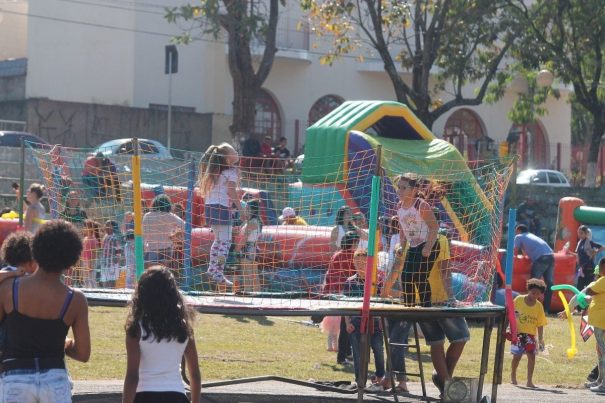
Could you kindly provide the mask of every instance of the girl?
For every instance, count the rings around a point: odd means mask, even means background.
[[[88,361],[91,351],[87,301],[83,293],[65,286],[61,278],[64,271],[78,262],[82,248],[81,237],[73,225],[61,220],[43,223],[34,236],[32,243],[32,254],[39,267],[32,275],[5,282],[0,286],[0,320],[6,327],[6,342],[3,358],[0,385],[3,395],[2,401],[37,402],[71,402],[72,384],[65,366],[65,356],[83,362]],[[71,327],[73,338],[66,337]]]
[[[190,310],[185,304],[173,276],[167,268],[157,265],[145,271],[140,278],[133,296],[125,328],[126,334],[127,368],[123,391],[123,403],[144,402],[188,402],[181,376],[179,367],[183,354],[190,374],[191,403],[200,403],[201,377],[193,331],[191,326],[192,314]]]
[[[40,200],[44,194],[44,187],[37,183],[33,183],[29,188],[26,197],[28,203],[28,207],[25,213],[24,220],[24,230],[34,233],[46,218],[46,211]]]
[[[335,226],[331,232],[330,245],[332,253],[341,250],[341,241],[347,231],[355,231],[360,239],[367,239],[367,233],[354,225],[350,207],[346,206],[341,206],[337,211],[335,222]]]
[[[115,282],[119,274],[119,269],[123,250],[121,242],[121,237],[119,225],[115,220],[109,220],[104,224],[105,234],[102,244],[100,283],[102,288],[111,288],[115,287]]]
[[[87,219],[84,220],[83,233],[84,237],[83,242],[83,250],[81,259],[84,273],[83,274],[83,284],[85,288],[93,288],[97,287],[95,269],[97,260],[98,252],[101,246],[101,233],[100,224],[93,220]]]
[[[578,275],[576,287],[577,289],[581,290],[593,281],[595,277],[594,272],[595,265],[594,262],[594,257],[600,252],[605,249],[605,247],[597,243],[592,241],[592,231],[586,225],[582,225],[578,228],[577,233],[579,240],[575,251],[578,267]]]
[[[235,166],[239,159],[238,154],[232,146],[226,143],[215,146],[211,146],[206,152],[200,163],[200,175],[197,183],[205,200],[205,215],[207,223],[211,226],[214,237],[210,252],[208,274],[212,280],[219,284],[232,286],[232,282],[224,277],[224,268],[231,244],[232,235],[231,206],[235,205],[240,210],[241,208],[236,190],[239,179],[238,171]]]
[[[402,286],[404,302],[409,306],[414,306],[417,287],[420,299],[420,306],[431,307],[431,288],[428,281],[428,276],[439,252],[439,244],[436,243],[439,226],[432,209],[429,204],[418,195],[422,182],[416,174],[406,173],[395,178],[399,200],[397,214],[400,227],[400,245],[410,244],[406,254],[402,276]]]
[[[245,222],[240,230],[243,235],[244,247],[244,255],[241,269],[243,280],[242,278],[243,291],[261,292],[261,290],[258,270],[258,266],[256,262],[257,246],[257,241],[262,231],[262,221],[260,215],[260,201],[257,199],[253,199],[245,203]]]

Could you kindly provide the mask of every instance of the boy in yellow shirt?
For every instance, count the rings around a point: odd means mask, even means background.
[[[518,339],[517,343],[511,345],[511,352],[513,356],[511,374],[511,383],[516,385],[517,381],[516,374],[519,363],[524,353],[527,354],[528,359],[527,380],[527,387],[536,388],[533,382],[533,375],[535,364],[535,357],[539,349],[543,348],[544,344],[543,328],[547,323],[542,304],[538,299],[544,295],[546,289],[546,285],[544,281],[539,279],[531,279],[527,281],[527,294],[517,296],[514,301],[515,312],[517,319]],[[536,332],[538,336],[538,347],[536,344]]]
[[[598,363],[599,375],[597,380],[590,390],[599,393],[605,393],[605,257],[599,261],[599,279],[590,283],[585,293],[592,298],[588,310],[588,323],[594,327],[594,332],[597,348]]]

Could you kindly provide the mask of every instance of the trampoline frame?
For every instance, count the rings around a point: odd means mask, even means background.
[[[497,336],[495,350],[491,394],[491,402],[496,402],[498,385],[502,383],[502,376],[505,341],[504,334],[507,324],[506,311],[504,307],[488,304],[454,308],[444,307],[407,307],[392,303],[393,301],[382,300],[371,302],[370,317],[398,318],[414,322],[431,321],[454,317],[483,320],[482,348],[478,381],[477,402],[482,401],[485,379],[488,369],[492,331],[496,326]],[[234,306],[203,304],[190,304],[198,313],[226,315],[250,316],[307,317],[311,315],[340,316],[361,316],[362,300],[358,298],[345,300],[332,300],[336,304],[349,304],[345,306],[311,308],[285,309],[276,305],[245,305]],[[130,290],[83,290],[90,306],[125,307],[129,300]],[[204,387],[210,387],[273,380],[313,387],[320,390],[352,394],[356,392],[333,387],[272,375],[259,377],[243,378],[207,383]],[[369,360],[363,358],[369,357],[370,348],[367,333],[362,335],[361,351],[365,352],[360,362],[362,380],[367,377]],[[189,303],[193,297],[202,301],[214,299],[230,300],[235,302],[237,298],[253,301],[254,297],[215,294],[190,296]],[[310,299],[308,303],[329,303],[328,299]],[[358,402],[363,402],[364,388],[358,388]],[[283,298],[284,302],[291,300]]]

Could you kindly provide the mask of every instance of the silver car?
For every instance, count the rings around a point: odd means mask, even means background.
[[[571,187],[569,181],[563,173],[555,170],[541,169],[530,169],[519,172],[516,180],[516,184],[527,184],[540,186],[561,187]]]

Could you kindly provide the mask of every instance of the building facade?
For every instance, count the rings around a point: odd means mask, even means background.
[[[0,119],[26,120],[29,130],[58,143],[76,146],[94,146],[107,139],[133,136],[153,138],[167,142],[166,112],[169,96],[169,77],[164,73],[165,47],[185,26],[168,24],[164,18],[165,8],[187,3],[181,0],[12,0],[0,3]],[[281,10],[278,31],[278,52],[271,72],[256,100],[257,112],[255,131],[259,134],[288,138],[289,149],[301,152],[305,139],[305,128],[345,100],[377,99],[390,100],[395,97],[391,83],[379,60],[343,58],[331,66],[320,65],[321,50],[313,46],[317,41],[308,28],[296,2],[288,2],[288,8]],[[561,99],[549,99],[546,106],[549,113],[532,125],[516,128],[506,116],[518,95],[510,88],[498,104],[454,109],[434,123],[433,133],[454,143],[470,160],[495,155],[511,133],[521,132],[524,165],[570,171],[570,132],[571,108],[567,101],[569,90],[561,87]],[[224,40],[199,39],[188,45],[178,45],[179,58],[178,73],[172,76],[171,97],[173,109],[172,147],[201,151],[211,143],[230,139],[229,127],[232,110],[232,86],[227,61],[227,48]],[[25,59],[25,71],[6,67]],[[470,84],[467,89],[469,96],[475,89]]]

